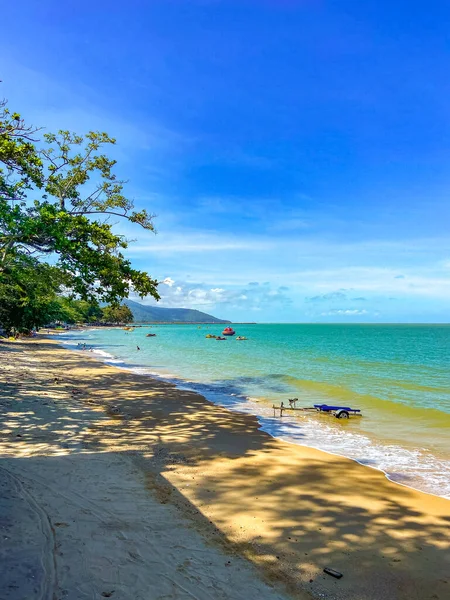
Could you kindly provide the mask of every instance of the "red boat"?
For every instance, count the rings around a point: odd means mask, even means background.
[[[227,336],[231,336],[235,335],[235,331],[230,327],[227,327],[223,330],[222,335]]]

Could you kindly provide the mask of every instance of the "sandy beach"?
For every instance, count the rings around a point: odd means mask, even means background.
[[[0,343],[0,414],[2,435],[0,441],[0,519],[1,549],[0,596],[1,600],[98,598],[131,599],[250,599],[319,598],[357,600],[410,600],[445,599],[450,597],[450,501],[389,482],[381,472],[324,452],[279,441],[259,430],[256,418],[217,407],[199,395],[153,379],[104,365],[84,353],[69,352],[51,340],[41,339]],[[344,574],[340,580],[322,572],[328,566]]]

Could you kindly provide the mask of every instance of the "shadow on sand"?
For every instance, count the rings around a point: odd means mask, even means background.
[[[294,591],[300,584],[314,592],[335,593],[348,599],[425,600],[450,598],[449,510],[445,513],[445,500],[430,498],[430,512],[425,512],[426,503],[416,503],[417,494],[408,488],[390,483],[378,472],[338,457],[323,461],[313,450],[304,457],[299,449],[275,440],[258,429],[256,418],[214,406],[198,395],[146,377],[112,370],[86,357],[61,352],[55,345],[35,343],[41,358],[52,369],[43,372],[39,362],[19,381],[7,381],[1,396],[5,436],[0,448],[3,456],[48,454],[63,462],[66,454],[115,452],[127,454],[146,472],[149,487],[163,504],[169,502],[179,508],[209,540],[224,545],[229,551],[242,553],[257,565],[261,565],[270,578],[283,581]],[[19,396],[39,404],[42,410],[21,412],[16,400]],[[324,566],[331,566],[343,572],[345,577],[338,581],[323,574]],[[13,349],[27,351],[30,345],[16,342]],[[58,399],[77,398],[77,407]]]

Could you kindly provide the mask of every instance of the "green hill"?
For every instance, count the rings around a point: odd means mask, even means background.
[[[134,322],[167,322],[190,323],[230,323],[230,321],[219,319],[213,316],[197,310],[180,308],[166,308],[155,306],[147,306],[128,299],[123,302],[133,311]]]

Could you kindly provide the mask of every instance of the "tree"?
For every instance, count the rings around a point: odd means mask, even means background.
[[[27,332],[59,317],[59,307],[57,295],[63,282],[61,280],[61,272],[56,268],[28,257],[21,257],[16,259],[15,263],[10,265],[7,274],[3,274],[0,289],[0,322],[5,328],[7,332]]]
[[[91,323],[98,322],[102,320],[103,311],[99,304],[94,301],[90,301],[80,300],[75,302],[76,305],[81,317],[80,321],[87,323]]]
[[[87,301],[74,299],[70,297],[60,295],[57,297],[58,313],[55,320],[70,324],[77,323],[93,323],[101,321],[103,312],[98,303],[94,301]]]
[[[133,313],[127,305],[121,304],[123,305],[115,306],[113,305],[103,308],[102,321],[106,323],[129,323],[133,322],[134,318]]]
[[[19,255],[36,257],[41,262],[50,262],[60,270],[71,292],[82,298],[115,302],[127,296],[132,290],[142,297],[150,295],[158,299],[157,282],[146,273],[133,268],[122,252],[129,244],[123,236],[114,233],[108,219],[112,216],[137,224],[147,230],[154,231],[153,216],[144,211],[135,211],[133,202],[123,194],[124,182],[117,179],[113,171],[116,162],[100,152],[105,146],[115,144],[115,140],[103,132],[90,132],[84,137],[66,131],[44,135],[42,144],[37,146],[35,136],[39,130],[27,126],[18,114],[10,112],[4,103],[0,107],[0,274],[6,274]]]
[[[32,126],[28,126],[18,113],[10,113],[5,100],[0,102],[0,163],[4,163],[4,168],[0,168],[0,198],[19,199],[25,197],[26,190],[35,185],[41,189],[43,183],[42,171],[43,163],[34,145],[36,133],[40,130]]]
[[[84,322],[85,320],[82,313],[79,308],[79,301],[73,300],[68,297],[59,295],[56,299],[57,306],[57,310],[55,311],[54,318],[52,322],[60,322],[68,324],[74,324],[80,322]],[[44,324],[48,324],[51,322],[49,320]]]

